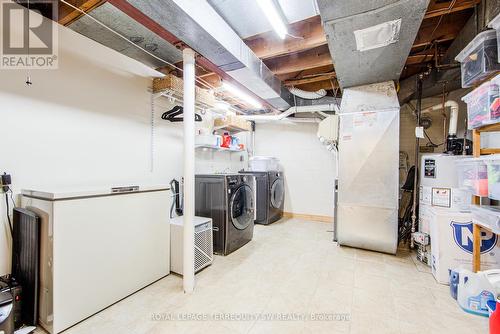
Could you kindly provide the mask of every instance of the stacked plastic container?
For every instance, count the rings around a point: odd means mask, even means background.
[[[498,62],[500,62],[500,14],[499,14],[491,21],[490,22],[488,26],[496,30],[497,39],[498,57]]]
[[[487,124],[491,124],[500,121],[500,101],[499,94],[500,74],[493,79],[484,83],[461,99],[467,104],[468,124],[468,129],[473,129]]]
[[[498,207],[492,206],[472,206],[471,208],[472,218],[474,223],[484,227],[494,232],[495,233],[500,234],[500,211]]]
[[[252,171],[258,171],[262,172],[271,171],[278,171],[280,170],[280,166],[278,158],[273,157],[259,156],[255,156],[249,159],[249,169]]]
[[[494,155],[486,156],[483,159],[487,166],[488,191],[488,198],[496,200],[500,200],[500,157],[499,153]]]
[[[465,158],[456,161],[457,172],[459,177],[459,186],[464,189],[470,190],[475,196],[486,197],[496,200],[500,200],[500,154],[496,154],[475,158]],[[500,207],[481,205],[483,206],[472,205],[471,210],[474,223],[483,226],[496,233],[500,233]]]
[[[461,63],[461,67],[462,87],[465,88],[471,87],[479,83],[491,75],[500,70],[500,65],[498,61],[498,56],[497,35],[495,30],[488,30],[479,34],[454,58]]]
[[[488,180],[487,165],[485,161],[481,158],[468,158],[462,159],[456,161],[457,172],[459,179],[459,188],[466,189],[476,196],[484,197],[488,197]]]

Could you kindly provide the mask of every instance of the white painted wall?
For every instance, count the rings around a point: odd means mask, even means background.
[[[333,198],[333,186],[336,173],[335,158],[334,154],[328,151],[319,141],[316,134],[318,125],[314,123],[288,123],[274,122],[272,123],[260,123],[256,125],[255,151],[256,155],[269,156],[274,156],[279,159],[285,173],[285,180],[286,188],[284,210],[288,212],[327,216],[333,216],[334,205]]]
[[[0,125],[3,141],[0,152],[0,172],[12,173],[13,189],[16,194],[27,188],[86,188],[116,185],[168,183],[172,178],[182,175],[182,123],[171,123],[160,119],[161,113],[171,108],[171,104],[165,99],[155,101],[155,124],[153,146],[151,151],[151,102],[148,88],[151,84],[151,76],[158,74],[137,62],[61,26],[59,33],[59,70],[36,70],[31,73],[33,84],[30,88],[25,85],[26,72],[19,70],[0,70]],[[247,164],[240,161],[239,154],[198,152],[197,171],[209,172],[240,169]],[[6,217],[3,196],[0,202],[0,275],[10,272],[10,249],[11,243]],[[213,158],[218,162],[207,165]],[[164,207],[169,209],[169,202]]]

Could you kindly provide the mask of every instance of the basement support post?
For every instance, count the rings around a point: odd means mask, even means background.
[[[183,288],[185,293],[193,293],[195,282],[194,273],[194,224],[193,224],[195,208],[195,144],[194,146],[195,136],[195,53],[192,49],[186,48],[183,52],[183,105],[184,119],[183,123],[184,137],[184,191],[183,246]]]

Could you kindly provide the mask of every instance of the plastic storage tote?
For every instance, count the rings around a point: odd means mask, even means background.
[[[473,195],[483,197],[488,197],[488,187],[487,166],[484,160],[480,158],[468,158],[466,159],[461,159],[456,161],[457,173],[458,175],[459,187],[464,188],[471,191]]]
[[[488,30],[479,34],[454,58],[461,63],[462,88],[470,87],[480,82],[490,75],[499,70],[500,70],[500,65],[498,62],[498,57],[497,38],[495,30]]]
[[[483,158],[486,163],[487,167],[488,187],[488,197],[496,200],[500,200],[500,154],[494,154],[496,155],[487,156]]]
[[[495,106],[499,96],[499,87],[496,80],[493,80],[486,82],[462,98],[462,99],[467,105],[468,127],[470,130],[481,126],[487,124],[495,123],[500,121],[500,110]],[[493,107],[493,110],[490,108]]]
[[[279,171],[280,169],[279,164],[279,160],[274,157],[256,156],[249,159],[249,169],[252,171]]]
[[[200,134],[202,135],[197,135],[195,138],[195,142],[196,146],[207,147],[216,147],[220,146],[221,138],[220,136],[214,135],[204,134]]]
[[[487,228],[495,233],[500,234],[500,208],[493,206],[484,206],[472,205],[471,208],[472,218],[474,223]]]
[[[497,39],[498,57],[498,62],[500,62],[500,14],[499,14],[491,21],[490,22],[488,26],[496,30]]]
[[[490,105],[490,112],[492,124],[494,121],[495,123],[500,121],[500,74],[494,78],[492,79],[492,83],[496,85],[497,92],[497,96],[492,99],[493,100]]]

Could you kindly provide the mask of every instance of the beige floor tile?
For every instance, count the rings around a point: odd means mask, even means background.
[[[254,240],[241,249],[226,257],[216,256],[213,265],[197,274],[195,293],[185,295],[182,290],[182,277],[172,274],[69,329],[65,334],[152,333],[252,334],[279,333],[293,334],[352,333],[373,334],[450,333],[485,334],[488,328],[487,319],[467,314],[461,310],[449,295],[449,288],[436,282],[426,266],[418,262],[408,250],[401,248],[395,256],[340,246],[332,242],[331,225],[292,219],[288,219],[269,226],[256,226]],[[296,315],[299,321],[272,320],[279,316]],[[331,316],[321,321],[311,321],[311,315]],[[179,317],[195,316],[199,321],[180,321]],[[243,316],[245,321],[231,320],[222,316]],[[333,319],[333,315],[344,315],[343,321]]]
[[[393,316],[387,315],[378,315],[371,313],[361,312],[363,313],[356,312],[352,312],[351,318],[350,333],[355,334],[373,334],[377,333],[384,334],[400,334],[399,322],[397,318]]]

